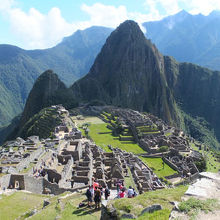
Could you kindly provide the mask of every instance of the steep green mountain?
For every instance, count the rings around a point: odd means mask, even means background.
[[[47,70],[39,76],[34,85],[29,95],[25,105],[24,110],[21,117],[20,124],[19,126],[22,127],[28,120],[42,109],[46,107],[48,107],[52,105],[61,104],[61,103],[67,108],[72,108],[77,106],[77,104],[72,98],[72,93],[58,77],[52,70]]]
[[[168,86],[167,85],[164,70],[164,66],[163,57],[156,48],[149,40],[147,40],[137,24],[132,21],[126,21],[119,26],[116,30],[112,32],[95,61],[89,72],[86,76],[74,83],[71,88],[76,99],[83,101],[99,100],[107,104],[136,109],[142,111],[147,111],[152,112],[162,118],[166,121],[171,123],[177,120],[176,115],[177,117],[175,102]]]
[[[159,53],[155,46],[148,40],[146,40],[138,25],[132,21],[127,21],[122,24],[110,35],[87,75],[73,84],[71,88],[73,92],[74,98],[81,102],[89,102],[93,100],[98,100],[107,104],[136,109],[140,111],[148,111],[158,116],[170,124],[174,124],[189,132],[198,138],[201,136],[201,140],[205,140],[205,135],[209,135],[211,140],[207,143],[218,148],[219,144],[216,140],[215,135],[220,139],[219,125],[220,103],[219,96],[220,98],[220,72],[213,71],[190,63],[179,63],[171,57],[163,56]],[[214,128],[214,132],[209,131]]]
[[[175,15],[167,17],[159,21],[147,22],[142,25],[146,28],[146,36],[153,41],[161,52],[166,55],[172,56],[179,61],[184,62],[190,62],[194,63],[210,68],[214,70],[220,70],[220,34],[219,30],[220,20],[220,11],[214,11],[207,16],[201,14],[195,15],[190,14],[185,11],[181,11]]]
[[[76,80],[88,72],[97,54],[112,30],[108,28],[100,27],[92,27],[82,31],[77,31],[71,36],[66,38],[59,44],[53,48],[42,50],[26,50],[10,45],[0,45],[0,127],[7,125],[12,118],[22,112],[25,102],[34,82],[41,73],[48,69],[52,69],[58,73],[60,78],[68,85],[72,84]]]
[[[8,139],[12,139],[17,136],[26,137],[32,135],[36,133],[42,137],[45,137],[43,133],[47,136],[54,128],[59,121],[56,116],[55,112],[49,109],[44,109],[53,105],[62,104],[67,108],[73,108],[77,106],[77,102],[74,101],[72,91],[68,89],[65,85],[52,70],[47,70],[39,76],[35,82],[26,102],[24,109],[19,121],[17,121],[12,132],[8,127],[2,130],[5,139],[8,135]]]

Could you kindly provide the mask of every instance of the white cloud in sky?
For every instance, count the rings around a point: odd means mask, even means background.
[[[189,5],[188,6],[190,9],[189,13],[196,14],[201,13],[205,15],[208,15],[211,11],[216,10],[220,10],[220,1],[218,0],[187,0],[181,0],[185,3]]]
[[[206,15],[215,9],[220,9],[220,1],[218,0],[159,0],[143,0],[143,5],[146,9],[146,14],[128,11],[126,7],[122,5],[117,7],[100,3],[95,3],[92,5],[82,4],[81,9],[84,13],[88,14],[90,18],[85,21],[78,21],[71,23],[67,22],[63,17],[59,8],[51,8],[47,14],[43,14],[32,7],[28,12],[25,12],[16,5],[16,0],[0,0],[0,13],[4,15],[10,21],[11,29],[13,33],[21,43],[22,46],[27,49],[40,48],[45,48],[53,46],[60,42],[64,36],[70,35],[78,29],[84,29],[93,25],[111,27],[116,28],[122,21],[129,19],[135,20],[140,24],[143,22],[153,20],[158,20],[168,15],[176,13],[181,10],[180,5],[185,5],[189,12],[194,13],[202,13]]]
[[[105,5],[100,3],[96,3],[91,6],[85,5],[87,4],[82,4],[81,9],[81,10],[85,12],[90,16],[90,20],[88,22],[87,20],[87,25],[95,25],[111,27],[115,27],[122,22],[127,19],[128,19],[128,13],[126,7],[124,6],[115,7],[110,5]]]
[[[60,10],[57,8],[53,8],[45,15],[36,10],[37,9],[32,8],[26,13],[18,8],[10,9],[9,14],[12,32],[17,36],[24,42],[26,48],[43,48],[52,46],[57,43],[65,36],[70,35],[73,31],[73,25],[66,22],[62,16]]]

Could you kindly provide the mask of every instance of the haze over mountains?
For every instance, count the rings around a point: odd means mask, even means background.
[[[156,45],[162,54],[172,56],[176,59],[181,62],[190,62],[194,63],[210,68],[214,70],[220,70],[220,34],[219,30],[220,22],[220,11],[214,11],[207,16],[200,14],[196,15],[192,15],[187,12],[183,10],[175,15],[167,17],[160,21],[148,22],[143,24],[147,31],[147,38],[152,40]]]
[[[13,46],[5,45],[0,46],[1,55],[0,60],[1,81],[0,86],[1,91],[0,96],[1,105],[0,109],[1,125],[6,124],[12,117],[21,112],[29,92],[34,81],[40,73],[49,68],[54,70],[64,82],[68,85],[88,72],[90,73],[68,89],[62,86],[69,96],[74,97],[74,102],[81,101],[87,102],[93,100],[97,100],[107,103],[151,112],[171,123],[176,124],[195,135],[205,138],[211,138],[210,143],[216,146],[216,140],[210,130],[214,129],[216,136],[220,138],[219,120],[217,116],[220,112],[218,99],[219,95],[219,73],[191,64],[179,63],[170,57],[161,55],[157,49],[150,41],[145,39],[143,34],[134,22],[124,22],[124,27],[112,33],[99,55],[95,58],[108,36],[112,30],[102,27],[93,27],[82,31],[78,31],[70,37],[63,40],[60,44],[53,48],[45,50],[26,51]],[[206,31],[202,31],[202,24],[211,22],[214,18],[217,24],[220,17],[218,13],[213,13],[208,16],[197,15],[193,16],[184,11],[157,22],[149,22],[144,24],[147,28],[147,35],[154,37],[160,46],[175,53],[173,43],[179,55],[186,57],[178,59],[193,59],[193,52],[186,44],[190,43],[195,46],[192,40],[199,41],[195,37],[188,41],[189,36],[188,31],[193,29],[196,34],[201,33],[201,39],[207,35]],[[25,120],[37,113],[28,107],[33,106],[41,108],[54,104],[46,100],[44,106],[30,98],[27,103],[28,109],[24,111],[22,119],[27,112],[32,112]],[[213,29],[206,43],[210,45],[214,42],[218,43],[218,36]],[[50,71],[46,73],[45,79],[56,79],[47,75],[52,74]],[[160,35],[157,28],[162,24]],[[53,93],[53,100],[60,100],[56,98]],[[216,60],[218,56],[209,57]],[[43,88],[42,93],[48,93]],[[95,62],[91,69],[89,70],[95,59]],[[57,79],[58,84],[63,84]],[[213,26],[216,31],[217,26]],[[216,41],[212,41],[215,36]]]
[[[87,73],[97,54],[100,50],[106,39],[112,30],[108,28],[100,27],[92,27],[82,31],[78,31],[68,38],[64,38],[62,42],[56,46],[52,48],[44,50],[26,50],[10,45],[0,45],[0,122],[0,126],[7,124],[11,119],[22,111],[28,95],[37,77],[43,72],[48,69],[52,69],[58,73],[62,81],[68,85],[72,84],[74,81]]]

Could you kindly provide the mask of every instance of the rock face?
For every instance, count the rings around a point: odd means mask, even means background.
[[[130,108],[142,111],[152,112],[167,121],[172,123],[176,116],[175,102],[166,81],[163,57],[156,48],[149,40],[147,40],[137,24],[133,21],[126,21],[119,26],[110,36],[107,40],[101,51],[97,57],[90,71],[86,76],[75,83],[71,88],[75,97],[81,101],[100,100],[108,104]]]

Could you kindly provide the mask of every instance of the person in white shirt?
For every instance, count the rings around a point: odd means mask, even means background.
[[[132,198],[134,195],[134,191],[130,185],[129,188],[127,192],[128,198]]]

